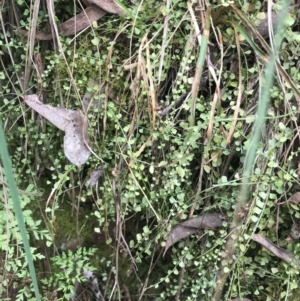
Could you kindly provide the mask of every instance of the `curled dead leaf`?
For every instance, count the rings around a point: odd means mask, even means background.
[[[99,177],[101,177],[103,175],[104,171],[104,166],[100,166],[99,168],[93,171],[89,179],[87,180],[86,185],[87,186],[93,186],[97,184]]]
[[[113,14],[123,15],[124,14],[124,10],[113,0],[88,0],[88,2],[92,3],[106,11]]]
[[[295,204],[299,204],[300,202],[300,192],[298,192],[294,194],[287,200],[285,202],[277,203],[279,205],[287,203],[291,203],[290,202]]]
[[[299,241],[300,237],[300,220],[298,219],[294,219],[294,222],[292,226],[290,231],[289,236],[287,239],[289,242],[289,240],[291,241],[295,240]]]
[[[64,141],[64,152],[66,156],[70,161],[72,163],[78,166],[80,166],[85,163],[88,159],[90,155],[90,149],[84,144],[88,142],[87,129],[88,131],[88,122],[87,118],[82,111],[78,110],[76,111],[63,108],[53,107],[50,105],[46,105],[39,101],[38,96],[34,94],[32,95],[28,95],[24,97],[25,102],[33,109],[38,113],[44,117],[54,125],[61,130],[65,132]]]
[[[287,202],[291,202],[295,204],[299,204],[300,200],[300,192],[298,192],[294,194],[287,200]]]
[[[225,218],[222,214],[216,213],[206,213],[195,218],[189,219],[179,224],[173,228],[167,237],[166,242],[165,248],[163,256],[164,256],[166,252],[172,245],[181,240],[199,231],[199,229],[214,229],[222,226],[222,224]]]
[[[259,234],[254,234],[252,237],[252,239],[260,244],[265,248],[272,253],[277,257],[283,260],[288,263],[294,262],[292,263],[296,264],[297,268],[300,269],[300,260],[296,258],[294,254],[287,251],[277,246],[271,242],[263,236]]]
[[[71,18],[65,22],[60,25],[58,29],[60,34],[64,36],[68,36],[73,35],[82,30],[92,25],[93,22],[97,21],[108,12],[113,14],[124,15],[124,11],[121,6],[120,6],[113,0],[86,0],[87,4],[91,4],[87,8],[77,15]],[[51,33],[36,32],[35,38],[38,40],[50,40],[54,38]],[[20,29],[16,29],[22,34],[27,35],[28,33],[27,31]]]
[[[105,11],[96,5],[91,5],[77,15],[69,19],[65,22],[60,25],[58,29],[60,34],[64,36],[68,36],[73,35],[82,30],[90,26],[93,22],[98,20],[107,13]],[[36,32],[36,40],[52,40],[53,38],[52,34],[50,33]],[[17,28],[18,32],[24,35],[28,35],[28,31]]]

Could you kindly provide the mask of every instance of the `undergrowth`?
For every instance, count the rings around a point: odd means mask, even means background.
[[[250,147],[260,96],[266,81],[264,74],[265,62],[234,27],[240,21],[232,6],[243,12],[248,20],[264,20],[267,14],[267,1],[213,2],[206,4],[212,9],[208,49],[194,103],[193,96],[196,67],[199,54],[198,39],[203,32],[197,33],[196,23],[203,30],[206,8],[194,3],[190,12],[185,1],[150,1],[124,4],[135,18],[107,14],[89,28],[71,37],[56,36],[52,41],[36,41],[34,45],[28,46],[26,37],[12,26],[26,30],[30,28],[32,3],[25,1],[4,1],[1,12],[0,52],[1,118],[6,136],[34,258],[43,300],[68,300],[76,295],[75,283],[83,281],[81,270],[88,268],[94,271],[104,300],[212,300],[217,284],[220,267],[225,265],[226,242],[241,190],[245,160]],[[298,243],[287,238],[294,222],[300,219],[298,204],[291,203],[279,204],[298,191],[299,173],[298,96],[277,70],[270,94],[270,103],[256,153],[252,176],[246,180],[251,187],[249,200],[238,214],[242,221],[224,290],[223,301],[242,296],[251,300],[296,300],[299,293],[299,270],[268,252],[250,238],[254,233],[261,234],[280,247],[299,257]],[[5,173],[1,167],[1,217],[0,238],[2,278],[0,288],[1,300],[34,300],[25,257],[6,184]],[[41,94],[45,104],[83,110],[89,121],[88,135],[93,153],[85,165],[78,168],[67,161],[63,151],[63,133],[28,107],[21,98],[25,94]],[[287,18],[278,55],[279,63],[299,90],[299,8],[292,7]],[[205,229],[175,244],[163,255],[166,238],[174,226],[186,219],[210,212],[222,213],[226,218],[221,229]],[[27,47],[33,47],[33,53],[41,55],[44,71],[40,79],[33,63],[28,83],[24,85]],[[55,2],[56,20],[61,23],[82,10],[79,3]],[[41,1],[37,28],[49,28],[46,1]],[[95,186],[87,188],[86,183],[92,171],[100,167],[105,171]],[[95,296],[85,289],[75,300],[94,300]],[[88,95],[93,95],[93,104],[86,109],[82,99]],[[263,50],[258,39],[253,38],[253,44]],[[16,12],[13,16],[8,13],[12,6]],[[275,9],[281,10],[278,2]],[[263,37],[270,43],[269,36]],[[195,116],[192,109],[195,103]]]

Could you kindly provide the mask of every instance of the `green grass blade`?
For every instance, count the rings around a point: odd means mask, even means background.
[[[259,103],[256,120],[254,126],[253,138],[252,139],[245,162],[244,168],[244,172],[245,180],[248,181],[247,176],[251,175],[255,159],[257,146],[260,140],[261,136],[262,127],[264,126],[266,118],[267,110],[269,106],[270,98],[270,89],[272,88],[273,80],[275,72],[276,59],[275,55],[273,51],[271,51],[268,62],[265,68],[265,83],[262,89],[261,97]],[[286,1],[286,5],[284,9],[280,12],[280,19],[282,22],[280,22],[278,32],[280,32],[280,28],[283,26],[283,20],[287,13],[288,9],[289,1]],[[275,52],[276,54],[280,46],[281,40],[277,34],[275,37]]]
[[[1,120],[0,123],[0,156],[2,160],[8,185],[13,202],[13,207],[20,231],[23,243],[31,277],[33,284],[36,300],[41,301],[40,297],[37,281],[33,260],[28,239],[23,215],[18,194],[16,183],[14,179],[11,161],[9,155],[7,147],[4,133]]]
[[[270,101],[270,90],[272,87],[274,78],[276,62],[276,54],[280,46],[279,36],[276,37],[274,51],[270,52],[264,73],[265,81],[262,87],[257,110],[252,139],[249,138],[250,141],[244,164],[243,179],[240,193],[237,199],[234,216],[230,228],[230,233],[225,244],[226,254],[224,261],[230,263],[222,265],[216,283],[217,283],[215,292],[211,300],[214,301],[220,301],[222,297],[224,287],[229,275],[230,267],[235,263],[231,261],[235,253],[236,243],[241,232],[243,217],[239,214],[249,200],[251,193],[251,178],[255,164],[255,158],[257,154],[258,145],[261,140],[261,134],[266,120],[266,116]],[[280,29],[283,25],[284,18],[287,14],[288,0],[284,9],[281,11],[279,20],[283,20],[279,23],[277,31],[280,32]],[[259,51],[257,47],[254,50]]]

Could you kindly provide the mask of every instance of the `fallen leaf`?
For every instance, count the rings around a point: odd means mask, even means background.
[[[194,218],[190,219],[183,222],[179,224],[173,228],[168,236],[167,236],[165,248],[163,256],[164,256],[166,252],[172,245],[181,240],[199,231],[199,229],[214,229],[222,226],[222,224],[225,218],[222,214],[216,213],[207,213]]]
[[[296,263],[297,268],[300,269],[300,260],[296,258],[294,254],[287,251],[277,246],[271,242],[263,236],[259,234],[254,234],[252,237],[252,239],[260,244],[265,248],[271,252],[277,257],[283,260],[288,263],[294,262],[295,265]]]
[[[64,36],[68,36],[73,35],[82,30],[92,25],[93,22],[97,21],[107,13],[105,11],[96,5],[91,5],[77,15],[69,19],[65,22],[60,25],[58,29],[60,34]],[[53,39],[52,33],[36,32],[36,40],[49,40]],[[17,31],[22,34],[27,36],[28,31],[17,28],[16,27]],[[15,27],[13,25],[11,26],[15,28]]]
[[[299,242],[300,236],[300,223],[299,219],[294,219],[294,222],[292,226],[289,234],[289,238],[292,240],[290,241],[294,240],[298,240]]]
[[[94,274],[93,271],[88,270],[84,270],[82,274],[86,279],[89,287],[94,294],[97,300],[100,300],[100,297],[103,301],[103,297],[99,288],[99,286],[97,278]]]
[[[104,172],[104,168],[105,167],[101,166],[99,168],[93,171],[89,179],[87,180],[86,185],[87,186],[92,186],[96,185],[97,182],[99,178]]]
[[[90,151],[84,143],[88,141],[88,137],[87,133],[88,129],[87,127],[88,121],[85,115],[81,111],[65,110],[69,112],[67,116],[69,122],[66,127],[64,139],[64,152],[67,158],[74,164],[79,166],[85,163],[88,159],[90,155]]]
[[[279,205],[291,202],[291,203],[298,204],[299,204],[300,200],[300,192],[296,192],[298,193],[293,194],[289,199],[283,202],[279,203],[276,203]]]
[[[46,105],[40,102],[36,94],[28,95],[24,97],[25,102],[33,109],[37,112],[44,117],[54,125],[61,130],[65,132],[64,141],[64,152],[66,156],[70,161],[72,163],[79,166],[85,163],[88,159],[90,155],[90,149],[84,144],[88,142],[87,129],[88,121],[86,117],[81,110],[71,110],[63,108],[55,107],[50,106],[52,105]]]
[[[295,204],[299,204],[300,200],[300,192],[298,192],[294,194],[287,200],[287,202],[291,202]]]
[[[124,10],[113,0],[88,0],[89,2],[94,4],[106,11],[113,14],[123,15],[124,14]]]

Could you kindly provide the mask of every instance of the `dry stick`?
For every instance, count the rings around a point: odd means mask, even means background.
[[[132,83],[131,83],[130,87],[131,91],[131,95],[130,100],[134,100],[135,104],[133,116],[131,119],[130,127],[127,136],[127,142],[124,143],[120,149],[120,153],[124,157],[120,156],[120,157],[118,165],[118,170],[121,170],[124,162],[125,161],[125,155],[123,155],[128,148],[130,146],[128,142],[131,138],[134,132],[137,130],[138,126],[138,121],[141,116],[141,112],[139,116],[137,109],[137,103],[136,99],[137,99],[140,88],[141,71],[141,68],[145,67],[144,66],[144,59],[142,55],[142,48],[143,44],[144,43],[140,44],[139,53],[138,58],[137,56],[138,61],[130,65],[131,68],[136,68],[136,73]],[[129,65],[125,65],[124,67],[125,71],[129,66]],[[129,166],[130,168],[130,166],[127,161],[126,163],[128,167]]]
[[[178,287],[175,299],[175,301],[179,301],[181,296],[181,290],[184,276],[185,272],[185,268],[183,267],[182,269],[181,267],[180,273],[178,279]],[[183,259],[184,267],[186,264],[186,257],[183,257]],[[187,245],[188,239],[186,239],[185,242],[185,246]]]
[[[170,17],[169,15],[170,5],[170,0],[167,0],[166,3],[166,8],[167,14],[165,17],[164,24],[163,28],[164,26],[162,41],[161,52],[161,56],[159,68],[158,73],[158,83],[157,85],[158,87],[161,81],[162,71],[164,64],[164,58],[166,50],[167,43],[166,42],[167,38],[169,21]]]
[[[200,83],[202,73],[206,55],[209,36],[210,24],[210,14],[211,8],[207,8],[205,16],[205,21],[203,33],[201,41],[201,45],[200,48],[194,77],[192,85],[192,102],[191,109],[190,126],[194,126],[195,122],[195,118],[196,102],[197,100]]]
[[[240,199],[246,197],[247,193],[247,185],[242,183],[241,192],[237,200],[237,204],[235,210],[233,220],[231,225],[229,234],[225,244],[225,250],[226,256],[220,263],[220,271],[216,283],[216,287],[212,301],[218,301],[221,299],[224,286],[229,274],[227,270],[229,265],[232,263],[235,247],[235,243],[239,236],[241,229],[240,230],[243,220],[240,214],[241,208],[244,203],[244,199]],[[238,36],[236,29],[234,27],[237,46],[239,67],[239,71],[241,74],[241,66],[240,49],[239,45]],[[241,91],[242,80],[240,75],[239,78],[239,86]],[[239,90],[239,94],[241,93]],[[238,101],[240,102],[240,98]]]
[[[141,301],[143,296],[145,293],[147,289],[148,281],[149,283],[149,278],[153,268],[151,270],[151,266],[155,267],[151,264],[153,264],[153,261],[155,252],[152,252],[151,260],[149,269],[148,270],[146,278],[143,285],[142,290],[139,294],[140,295],[138,301]]]
[[[143,49],[142,47],[145,42],[147,42],[147,37],[145,36],[141,44],[139,51],[138,59],[139,61],[132,66],[131,64],[131,67],[136,67],[137,69],[136,76],[134,80],[136,81],[140,80],[143,75],[145,78],[144,82],[145,81],[146,83],[148,78],[145,71],[145,64],[144,59],[142,55],[142,51]],[[125,245],[132,262],[134,265],[136,271],[138,269],[137,268],[136,264],[125,239],[122,233],[120,231],[122,241]],[[129,132],[127,136],[128,141],[129,141],[131,136],[133,133],[137,128],[137,126],[138,122],[134,123],[134,119],[133,117],[131,124]],[[137,117],[138,119],[137,104],[136,99],[138,94],[139,88],[135,89],[134,85],[132,89],[133,91],[133,97],[136,103],[135,111],[134,113]],[[120,158],[118,166],[118,170],[121,170],[124,161],[125,161],[124,156]],[[124,143],[124,144],[120,149],[121,154],[125,152],[125,151],[128,147],[129,143]],[[152,134],[148,139],[146,143],[140,148],[140,154],[144,149],[147,145],[147,142],[152,139]],[[146,281],[143,286],[143,294],[146,290],[147,284],[145,284],[149,281],[147,280]],[[131,159],[130,163],[126,163],[129,169],[131,165],[135,159]],[[151,205],[149,201],[149,204],[155,214],[156,214],[153,207]],[[150,59],[149,50],[147,54]],[[147,279],[149,278],[149,276],[148,275]],[[131,169],[130,172],[132,173]],[[147,51],[147,46],[146,49]]]
[[[214,79],[216,84],[216,88],[213,99],[210,112],[210,118],[208,127],[207,132],[207,137],[208,141],[210,141],[212,136],[213,128],[213,123],[216,106],[219,101],[219,105],[221,108],[221,96],[220,85],[223,68],[223,55],[224,57],[223,48],[222,36],[219,30],[219,41],[221,56],[221,63],[218,80],[216,77],[216,75],[213,67],[211,62],[209,60],[208,64],[209,70],[212,75]]]
[[[150,57],[150,52],[147,36],[146,37],[146,45],[147,43],[146,52],[146,59],[147,63],[146,65],[147,75],[149,83],[150,93],[151,103],[152,117],[151,124],[151,128],[153,131],[155,127],[156,115],[156,109],[157,105],[155,87],[154,89],[154,84],[152,75],[152,71]]]
[[[194,31],[192,31],[186,43],[184,51],[185,54],[184,57],[188,57],[187,56],[192,50],[195,46],[195,33],[197,36],[197,33],[195,29]],[[175,301],[179,301],[180,300],[180,296],[182,284],[182,282],[185,272],[185,267],[181,268],[178,278],[178,288],[177,293],[175,299]],[[188,2],[188,8],[193,21],[193,19],[194,11],[193,12],[192,6],[190,2]],[[183,65],[182,67],[182,69],[184,72],[187,61],[188,60],[183,60],[184,67]],[[184,256],[183,260],[184,264],[186,260]],[[172,107],[177,103],[175,102],[171,104],[173,106]],[[185,240],[185,246],[187,243],[188,239]],[[201,41],[201,37],[198,44],[201,45],[200,43]],[[189,96],[187,95],[186,99],[188,99]],[[197,19],[195,18],[194,18],[195,21]],[[188,94],[190,95],[192,92]],[[182,98],[178,99],[181,100],[181,99]],[[199,37],[199,32],[198,35]]]
[[[212,157],[207,161],[206,160],[206,164],[207,164],[214,160],[222,154],[222,151],[221,150],[219,151]],[[251,89],[256,83],[257,82],[253,82],[250,86],[250,88],[248,86],[248,90]],[[225,173],[226,169],[225,167],[224,167],[225,169],[223,170],[223,174],[227,174]],[[242,97],[241,103],[245,98],[245,94],[244,97]],[[229,157],[227,157],[227,162],[229,162]],[[248,111],[246,115],[248,115],[251,113],[249,112]],[[227,165],[230,163],[225,164]]]
[[[202,38],[201,36],[201,32],[199,27],[198,22],[195,15],[194,11],[192,7],[192,5],[188,0],[187,5],[188,9],[190,14],[193,25],[194,26],[195,34],[197,38],[199,45],[200,47]],[[203,20],[202,16],[201,14],[201,17]]]
[[[214,99],[213,104],[211,110],[211,116],[213,119],[215,108],[218,100],[220,102],[221,98],[220,89],[220,84],[223,66],[221,62],[221,65],[219,75],[219,76],[218,80],[209,58],[208,62],[209,70],[211,73],[215,81],[216,85],[216,90],[214,94]],[[195,207],[200,195],[201,191],[202,184],[203,170],[205,163],[205,159],[203,154],[200,167],[199,177],[197,187],[197,191],[195,195],[193,203],[190,212],[189,217],[190,219],[193,215]],[[221,53],[221,61],[223,58],[223,48],[222,37],[220,31],[218,31],[219,33],[219,42]],[[204,144],[205,146],[211,138],[211,134],[207,134],[207,139],[205,139]],[[212,128],[213,122],[211,118],[210,123],[211,127],[211,131],[212,133]],[[208,131],[206,132],[209,132],[209,128]]]
[[[119,301],[121,300],[121,295],[119,283],[119,255],[121,236],[121,230],[122,232],[121,225],[121,210],[120,206],[121,198],[120,200],[121,195],[119,190],[119,188],[117,193],[116,188],[116,184],[115,177],[113,177],[112,182],[112,190],[113,198],[115,202],[116,218],[116,234],[115,232],[116,240],[116,249],[115,253],[116,259],[116,263],[115,282],[114,287],[117,287]],[[111,293],[110,300],[113,294],[114,290],[114,289],[113,289]]]
[[[40,52],[34,55],[34,66],[36,70],[37,80],[38,81],[37,86],[38,84],[37,91],[37,95],[38,95],[41,102],[46,103],[46,93],[43,92],[43,79],[42,77],[44,73],[44,65],[43,65],[41,53]]]
[[[23,92],[27,91],[28,86],[29,78],[31,72],[31,68],[33,60],[33,56],[35,40],[37,23],[38,19],[39,8],[40,4],[40,0],[35,0],[37,1],[33,1],[34,5],[30,25],[28,41],[28,46],[26,55],[25,68],[24,80],[23,87]]]
[[[234,113],[233,118],[234,118],[231,124],[231,126],[228,134],[226,138],[226,144],[228,145],[231,141],[231,139],[234,133],[238,117],[241,104],[242,95],[243,89],[242,81],[241,62],[241,57],[239,41],[238,34],[235,28],[234,27],[236,39],[236,43],[238,55],[239,71],[239,82],[237,99]]]
[[[207,49],[209,35],[210,19],[210,8],[207,8],[205,16],[205,22],[204,26],[203,35],[200,40],[200,36],[198,39],[200,49],[198,58],[194,77],[192,87],[192,100],[191,113],[190,126],[195,126],[195,116],[196,102],[198,95],[199,88]],[[185,272],[185,268],[181,268],[178,280],[178,288],[175,300],[178,301],[180,300],[180,294],[183,280]],[[196,20],[195,15],[190,2],[188,2],[188,8],[195,25],[197,24]],[[201,164],[199,182],[202,182],[203,164]],[[195,201],[194,201],[190,211],[190,217],[192,216],[194,211],[195,205]],[[195,27],[195,31],[198,37],[199,35],[199,29],[197,25]],[[199,195],[201,191],[200,183],[198,183],[198,187]],[[185,265],[186,260],[186,257],[182,258]],[[187,245],[188,239],[185,240],[185,245]],[[195,198],[196,201],[196,195]]]
[[[13,0],[10,0],[8,6],[9,4],[9,12],[10,16],[9,17],[10,23],[11,23],[15,21],[15,23],[19,28],[20,26],[20,12],[17,8],[17,1]],[[4,2],[3,0],[2,5],[4,5],[5,0]],[[0,11],[2,8],[1,6],[1,8]]]
[[[181,24],[185,18],[185,13],[180,22],[178,22],[176,27],[171,34],[169,38],[165,43],[165,45],[168,45],[177,31]],[[176,102],[167,106],[161,113],[157,114],[160,117],[164,117],[162,116],[167,115],[174,105],[175,105],[180,101],[176,101]],[[132,60],[133,56],[132,56],[125,62],[124,69],[128,70],[135,67],[138,63],[127,64],[127,62]],[[143,51],[159,33],[165,26],[162,26],[152,37],[145,45],[142,49]],[[188,49],[187,45],[194,45],[194,36],[192,35],[186,44],[185,49]],[[184,66],[186,65],[185,61],[183,61],[181,65],[181,70],[185,70]],[[199,41],[199,44],[201,41],[201,36],[197,34],[197,37]],[[162,49],[160,52],[162,57],[163,56]],[[199,34],[200,34],[200,30],[199,30]],[[158,78],[160,79],[160,75]],[[198,30],[199,29],[198,27],[197,25]],[[195,21],[196,23],[196,18]]]
[[[146,43],[147,43],[148,39],[147,38],[147,34],[145,34],[141,42],[141,45],[139,49],[139,55],[138,55],[141,68],[137,68],[137,78],[140,78],[142,75],[144,79],[144,82],[148,84],[148,82],[150,82],[151,102],[151,106],[153,113],[152,121],[151,124],[151,128],[153,128],[155,124],[156,106],[156,98],[154,88],[154,86],[151,74],[148,75],[146,72],[144,60],[142,53],[142,45]],[[153,139],[153,135],[151,134],[150,134],[146,142],[142,145],[138,151],[130,161],[127,168],[131,168],[131,167],[147,146],[151,143]],[[146,46],[147,63],[150,64],[148,57],[150,57],[149,48],[147,47]]]
[[[53,48],[55,52],[59,51],[58,40],[58,30],[59,30],[56,25],[55,20],[53,15],[55,11],[53,2],[51,0],[47,0],[46,2],[47,6],[47,10],[49,15],[50,33],[46,34],[37,32],[36,35],[36,39],[39,39],[40,34],[42,34],[42,38],[44,35],[48,35],[48,39],[46,40],[50,40],[53,39]],[[60,92],[61,94],[61,89]]]
[[[201,194],[202,181],[203,173],[203,169],[205,162],[204,156],[203,155],[201,162],[199,176],[197,187],[197,191],[195,195],[193,203],[190,211],[189,218],[192,218],[196,204],[199,198],[200,192]],[[223,65],[221,63],[219,78],[217,79],[215,72],[210,62],[208,62],[209,69],[215,81],[216,85],[216,91],[214,95],[214,99],[217,103],[218,99],[220,102],[220,96],[221,98],[220,91],[220,83]],[[219,38],[220,42],[219,42],[221,53],[221,60],[223,57],[223,46],[221,33],[219,31]],[[204,144],[207,144],[207,141],[204,141]]]
[[[131,297],[129,289],[127,285],[123,284],[123,288],[125,292],[126,301],[131,301]]]
[[[135,273],[138,269],[134,258],[133,257],[129,247],[122,232],[121,233],[121,237],[123,244],[124,246],[125,244],[125,247],[123,246],[124,249],[126,249],[130,257],[132,263],[135,269],[134,268]],[[137,279],[141,282],[139,278]]]

